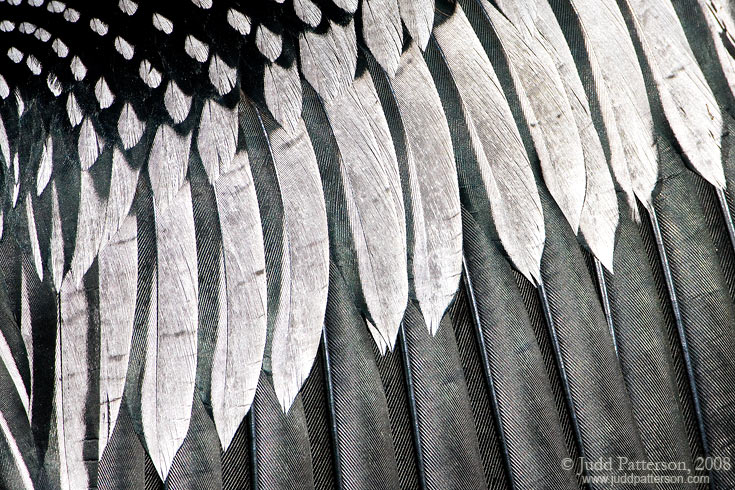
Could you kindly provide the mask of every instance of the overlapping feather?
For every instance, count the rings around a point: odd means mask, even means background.
[[[458,90],[473,149],[491,207],[492,215],[503,246],[517,268],[532,282],[538,281],[545,236],[542,209],[530,164],[505,96],[489,60],[471,26],[461,6],[457,5],[455,13],[434,29],[434,36]],[[464,39],[462,44],[456,43],[456,39]]]
[[[365,72],[355,80],[353,86],[331,100],[324,101],[324,107],[341,155],[340,170],[343,180],[351,231],[355,245],[362,292],[370,315],[370,331],[382,353],[393,347],[406,304],[408,293],[405,214],[397,160],[387,123],[369,73]]]

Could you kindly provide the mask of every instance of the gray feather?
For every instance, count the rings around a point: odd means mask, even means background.
[[[302,90],[300,77],[297,65],[294,61],[287,69],[276,63],[267,64],[264,71],[264,95],[267,107],[277,122],[289,130],[294,130],[301,116],[302,104]]]
[[[354,21],[342,26],[336,23],[331,23],[327,31],[323,34],[307,31],[299,36],[299,41],[301,68],[303,75],[321,97],[328,100],[335,97],[351,84],[355,74],[357,54],[357,48]]]
[[[403,55],[397,72],[392,82],[393,88],[407,140],[414,229],[413,275],[415,292],[429,331],[434,334],[457,289],[462,266],[462,225],[457,174],[450,132],[442,105],[428,68],[417,46],[413,42]]]
[[[271,351],[273,380],[276,395],[284,411],[288,410],[311,369],[319,345],[326,306],[329,277],[329,250],[326,209],[317,161],[303,121],[299,121],[296,131],[291,134],[278,127],[270,135],[270,142],[283,205],[284,216],[280,298],[273,334]]]
[[[229,109],[209,99],[204,105],[201,116],[197,141],[197,145],[201,159],[210,182],[215,182],[219,176],[221,167],[228,167],[235,154],[237,143],[238,124],[237,119],[237,106]]]
[[[194,391],[197,351],[198,287],[195,231],[189,183],[185,182],[168,208],[162,210],[154,204],[156,226],[157,266],[153,284],[141,394],[141,409],[143,430],[148,451],[160,477],[165,481],[175,454],[183,442],[189,427]]]
[[[583,151],[571,107],[555,64],[545,46],[529,33],[523,36],[503,14],[488,3],[481,3],[499,38],[509,62],[511,72],[541,165],[544,182],[576,234],[585,198],[586,176]]]
[[[257,198],[246,152],[236,154],[229,168],[223,169],[223,173],[214,185],[222,237],[220,300],[220,320],[218,324],[211,378],[211,395],[214,420],[223,450],[227,450],[239,426],[252,403],[259,378],[266,338],[266,296],[267,292],[264,244]]]
[[[365,72],[356,79],[353,86],[334,99],[325,101],[324,107],[341,154],[341,174],[344,185],[348,217],[355,245],[362,292],[372,321],[368,326],[381,352],[393,348],[406,305],[408,291],[405,213],[397,159],[386,120],[369,73]]]
[[[499,3],[503,11],[514,24],[523,38],[532,46],[543,46],[559,76],[567,97],[578,132],[582,147],[587,178],[584,193],[584,201],[580,218],[580,229],[592,251],[608,270],[612,270],[612,265],[618,216],[617,198],[600,139],[595,129],[588,101],[571,52],[553,12],[546,0],[533,0],[529,2],[522,2],[518,0],[504,0]]]
[[[669,0],[625,0],[632,12],[637,30],[659,92],[665,115],[680,145],[696,170],[713,185],[721,189],[725,188],[725,179],[720,157],[720,139],[722,131],[722,117],[719,107],[687,41],[684,31]]]
[[[432,27],[434,23],[434,16],[435,0],[399,0],[399,6],[401,17],[407,29],[411,36],[417,43],[420,49],[425,49],[432,31]]]
[[[100,386],[99,459],[113,434],[121,404],[128,366],[133,330],[137,285],[137,229],[135,216],[130,215],[108,246],[99,255],[99,283],[100,351],[99,380]]]
[[[635,194],[642,203],[650,206],[651,194],[656,183],[658,170],[653,137],[653,122],[645,85],[633,44],[620,11],[615,2],[571,0],[572,5],[578,16],[585,37],[585,41],[597,86],[606,88],[597,92],[609,94],[610,107],[601,100],[602,112],[608,134],[620,136],[625,158]],[[625,182],[625,173],[614,158],[611,163],[619,183]]]
[[[506,98],[500,88],[500,83],[482,46],[473,31],[461,7],[457,6],[455,14],[436,28],[433,34],[444,56],[458,90],[478,165],[490,203],[493,218],[502,244],[518,270],[532,282],[538,282],[545,237],[543,212],[530,163]],[[456,43],[456,39],[463,39],[463,44]]]
[[[399,60],[403,44],[403,32],[397,0],[364,0],[362,4],[362,13],[363,35],[366,44],[375,58],[385,71],[392,77],[398,68]]]

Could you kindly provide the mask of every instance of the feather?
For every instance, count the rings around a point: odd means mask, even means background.
[[[583,153],[587,179],[584,188],[584,203],[581,210],[580,221],[580,229],[594,254],[611,271],[612,265],[616,230],[618,219],[617,198],[600,139],[595,129],[588,100],[581,79],[575,68],[574,59],[552,10],[546,0],[534,1],[530,4],[512,0],[504,0],[499,3],[502,10],[518,29],[518,32],[530,46],[536,46],[533,52],[545,52],[549,57],[546,62],[552,61],[563,87],[578,131]],[[563,185],[572,186],[567,180]]]
[[[264,24],[260,24],[256,30],[255,43],[259,51],[272,63],[281,55],[282,49],[282,40],[281,35],[269,29]]]
[[[36,185],[36,195],[40,196],[48,184],[52,174],[53,166],[52,162],[53,152],[53,140],[51,135],[48,135],[44,144],[37,174]]]
[[[201,159],[208,176],[210,183],[216,181],[219,176],[222,167],[228,167],[235,154],[237,143],[237,106],[229,109],[209,99],[204,105],[200,119],[197,145]]]
[[[355,80],[354,85],[336,98],[324,101],[324,108],[341,154],[341,172],[349,221],[356,252],[361,286],[371,321],[370,330],[382,353],[393,347],[406,304],[408,292],[405,215],[397,159],[386,120],[382,110],[370,75],[366,72]]]
[[[99,255],[98,261],[99,279],[100,351],[100,413],[99,458],[102,459],[103,452],[115,429],[124,389],[133,330],[137,284],[137,223],[132,215],[125,222],[112,241]]]
[[[11,163],[10,149],[10,145],[8,135],[5,126],[5,124],[2,117],[0,117],[0,156],[1,154],[5,163],[6,167],[9,167]]]
[[[465,295],[460,295],[459,302],[466,297],[479,344],[479,356],[483,361],[487,387],[494,402],[500,435],[506,451],[510,470],[509,475],[516,488],[532,488],[538,480],[562,488],[576,487],[572,472],[558,472],[559,461],[570,457],[566,447],[558,413],[555,409],[552,389],[527,311],[521,306],[523,302],[510,267],[498,248],[487,239],[470,214],[463,213],[465,245]]]
[[[469,135],[469,139],[491,207],[492,214],[499,237],[506,251],[517,268],[533,283],[538,280],[545,235],[542,210],[529,160],[505,96],[500,90],[500,84],[491,65],[462,8],[458,5],[454,14],[437,27],[434,32],[437,47],[449,71],[459,97],[459,109],[463,115]],[[454,40],[462,38],[466,41],[461,45],[457,44]],[[442,62],[428,64],[435,67]],[[435,81],[440,79],[434,74]]]
[[[398,2],[401,17],[411,37],[416,41],[419,48],[423,50],[425,49],[431,35],[434,22],[434,16],[435,0],[399,0]]]
[[[498,37],[509,64],[510,72],[515,84],[541,166],[544,182],[576,234],[585,196],[586,182],[583,150],[568,98],[552,58],[544,46],[531,36],[522,37],[504,15],[487,2],[482,2],[484,12]]]
[[[264,96],[267,107],[277,122],[290,131],[294,131],[301,115],[302,103],[302,96],[301,83],[297,63],[293,62],[290,67],[283,67],[277,63],[267,64],[264,73]]]
[[[412,43],[403,54],[397,72],[390,82],[389,91],[395,99],[406,141],[405,152],[409,175],[411,207],[413,234],[413,254],[412,259],[413,285],[418,302],[430,332],[435,333],[441,319],[457,289],[461,268],[462,233],[458,182],[451,137],[445,114],[428,68],[418,48]]]
[[[373,354],[372,341],[361,315],[355,304],[353,289],[347,285],[338,268],[332,263],[330,270],[330,288],[325,321],[323,350],[325,358],[325,368],[334,434],[333,444],[338,456],[335,463],[339,485],[343,488],[394,488],[398,481],[397,463],[392,441],[389,415],[386,397]]]
[[[580,449],[580,456],[592,460],[605,455],[614,455],[632,460],[645,457],[640,434],[607,323],[582,254],[574,238],[566,226],[559,210],[551,202],[550,196],[542,194],[549,233],[555,239],[547,241],[542,264],[542,283],[539,291],[562,380]],[[586,468],[586,474],[595,475],[600,471],[594,468]],[[593,374],[589,369],[590,365],[597,366]]]
[[[338,7],[348,13],[354,13],[357,9],[359,4],[359,0],[332,0],[333,3]]]
[[[0,411],[0,433],[3,437],[2,441],[6,444],[9,451],[9,456],[11,457],[16,469],[18,477],[6,482],[9,484],[11,480],[15,484],[20,484],[20,488],[27,490],[33,490],[35,487],[32,480],[28,466],[25,461],[22,453],[16,441],[9,424],[2,411]],[[3,468],[3,473],[7,472],[7,468]]]
[[[711,236],[707,230],[702,206],[696,197],[694,175],[685,168],[680,157],[669,140],[663,137],[659,139],[661,174],[661,192],[655,197],[653,210],[650,214],[651,224],[684,358],[705,455],[719,454],[731,445],[732,409],[735,405],[735,393],[725,388],[727,380],[733,378],[735,374],[727,353],[735,349],[733,330],[735,323],[735,312]],[[715,486],[733,485],[733,474],[725,471],[713,471],[711,475]]]
[[[31,256],[37,274],[40,280],[43,280],[44,272],[36,225],[32,195],[30,193],[26,196],[25,203],[25,219],[30,247]]]
[[[620,138],[626,163],[627,173],[622,167],[620,160],[611,155],[611,164],[619,183],[625,183],[629,172],[635,194],[642,203],[649,206],[658,171],[653,138],[653,123],[645,85],[634,47],[620,11],[615,3],[598,1],[588,2],[577,0],[570,0],[580,24],[588,54],[594,79],[598,88],[603,119],[611,142],[611,151],[617,134]]]
[[[351,84],[356,71],[357,48],[354,21],[343,26],[331,22],[327,31],[323,34],[310,31],[300,34],[299,39],[301,70],[304,77],[314,88],[321,97],[328,100],[335,97]]]
[[[86,171],[93,166],[103,149],[104,143],[99,137],[90,118],[86,117],[82,123],[78,141],[78,155],[82,170]]]
[[[139,142],[143,134],[145,128],[145,124],[139,120],[130,102],[126,103],[121,112],[118,122],[118,130],[124,149],[131,149]]]
[[[190,145],[191,141],[191,135],[180,135],[169,126],[164,124],[158,127],[153,142],[150,153],[148,168],[154,199],[159,209],[166,209],[184,183],[188,167]]]
[[[209,73],[209,77],[212,84],[220,96],[223,96],[231,92],[234,87],[237,80],[237,70],[228,65],[216,54],[210,58]]]
[[[429,334],[418,310],[413,303],[409,301],[399,341],[407,372],[412,379],[410,395],[414,405],[414,418],[421,454],[419,464],[422,468],[427,488],[484,488],[488,487],[482,468],[477,431],[474,425],[462,422],[474,418],[453,329],[447,315],[434,337]]]
[[[301,397],[297,397],[288,412],[284,413],[274,390],[272,381],[266,373],[262,371],[252,410],[254,441],[254,476],[253,488],[271,489],[294,488],[315,488],[313,467],[305,416]]]
[[[143,430],[148,450],[159,475],[165,480],[176,452],[183,442],[188,429],[192,406],[196,368],[198,297],[197,263],[194,224],[189,183],[185,181],[167,209],[162,210],[154,204],[156,235],[157,261],[148,327],[146,354],[141,391],[141,409]]]
[[[633,21],[657,87],[665,115],[682,149],[697,172],[717,188],[725,188],[724,172],[720,159],[720,139],[722,131],[722,115],[712,92],[691,50],[683,29],[669,0],[625,0],[626,4],[632,13]]]
[[[649,457],[656,460],[683,461],[691,468],[693,463],[686,435],[686,428],[676,380],[675,367],[665,329],[666,321],[658,296],[651,267],[640,232],[631,220],[623,214],[618,235],[618,243],[615,253],[615,274],[602,272],[610,308],[610,322],[615,331],[616,348],[632,403],[635,417],[640,428],[642,441]]]
[[[59,292],[64,276],[64,241],[60,208],[59,197],[56,183],[55,181],[51,183],[51,233],[49,242],[49,262],[47,266],[51,274],[51,279],[55,290]]]
[[[301,121],[295,133],[289,134],[279,127],[269,134],[272,156],[281,193],[284,215],[280,298],[273,334],[272,347],[273,385],[278,399],[284,412],[288,410],[312,367],[319,343],[327,298],[329,271],[329,258],[326,210],[316,157],[304,125]]]
[[[365,43],[378,62],[391,78],[398,68],[399,61],[403,44],[403,33],[397,0],[365,0],[362,4],[362,13],[363,35]]]
[[[266,283],[264,245],[257,199],[246,151],[240,152],[234,158],[230,167],[225,169],[214,187],[219,215],[222,238],[221,276],[224,280],[220,287],[220,319],[212,368],[212,409],[222,448],[226,451],[252,402],[259,377],[266,337]]]
[[[294,10],[299,19],[313,28],[317,27],[321,21],[322,17],[321,9],[311,0],[294,0]]]
[[[187,117],[191,108],[191,103],[192,97],[185,94],[179,87],[173,79],[167,86],[164,96],[164,104],[168,112],[175,124],[178,124],[184,121]]]
[[[85,402],[92,388],[89,374],[92,369],[88,343],[95,345],[94,333],[98,319],[88,313],[93,310],[87,291],[86,281],[70,276],[63,282],[58,301],[59,316],[56,347],[56,375],[55,400],[60,476],[60,485],[63,490],[70,489],[84,488],[94,484],[92,479],[96,474],[97,461],[86,457],[87,435],[88,425],[95,425],[96,417],[88,418]]]
[[[139,172],[128,165],[123,154],[118,149],[114,149],[112,156],[109,170],[99,167],[81,172],[81,181],[80,202],[85,204],[80,208],[77,220],[76,235],[76,244],[71,266],[72,275],[76,278],[82,277],[90,267],[98,253],[106,246],[107,242],[115,233],[131,207],[135,192]],[[97,186],[97,182],[103,179],[109,179],[110,185],[107,196],[100,195]],[[100,173],[109,171],[109,176]]]

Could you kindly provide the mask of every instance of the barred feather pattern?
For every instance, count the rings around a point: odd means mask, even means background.
[[[725,461],[735,447],[729,350],[735,307],[735,234],[728,200],[729,124],[735,74],[732,8],[725,0],[530,0],[281,0],[258,3],[192,0],[175,5],[125,0],[102,5],[46,0],[0,0],[0,408],[0,488],[304,488],[604,487],[583,478],[602,475],[575,458],[675,458],[690,467],[698,456]],[[716,468],[691,472],[700,484],[730,487],[734,473]],[[644,475],[617,469],[610,476]]]

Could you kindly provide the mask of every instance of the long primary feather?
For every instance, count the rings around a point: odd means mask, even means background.
[[[653,136],[653,122],[645,84],[635,50],[621,13],[615,2],[571,0],[571,11],[562,10],[559,2],[553,2],[557,16],[561,18],[568,18],[576,15],[588,55],[589,62],[600,102],[601,112],[610,143],[611,157],[610,163],[618,182],[625,187],[629,174],[634,193],[642,203],[649,206],[658,171]],[[622,146],[624,160],[616,152],[618,136]]]
[[[435,333],[443,315],[456,292],[461,271],[462,232],[458,182],[451,137],[445,114],[428,68],[418,48],[412,43],[402,56],[398,70],[391,82],[392,89],[406,136],[413,219],[413,273],[415,293],[430,332]]]
[[[408,295],[408,282],[406,256],[406,233],[405,214],[397,160],[387,123],[370,74],[366,71],[356,79],[353,86],[334,99],[324,101],[324,108],[342,157],[340,167],[351,231],[355,243],[361,287],[371,319],[370,330],[379,347],[383,352],[394,345],[400,321],[403,315]]]
[[[98,259],[99,283],[100,339],[100,414],[99,457],[101,460],[103,452],[115,429],[124,389],[132,338],[136,300],[138,259],[137,254],[137,221],[132,215],[126,221],[113,240],[100,254]]]
[[[397,0],[363,0],[362,7],[363,36],[366,44],[377,61],[389,75],[393,76],[398,68],[399,61],[403,44],[403,32]]]
[[[329,257],[326,208],[315,154],[302,120],[297,127],[297,131],[291,134],[280,128],[275,129],[269,136],[272,154],[282,198],[284,214],[280,301],[274,327],[271,356],[272,360],[274,389],[284,411],[288,410],[311,369],[318,348],[326,304],[329,275]]]
[[[531,36],[522,36],[503,14],[488,2],[481,2],[482,7],[498,38],[508,60],[511,76],[514,81],[523,112],[529,125],[537,155],[540,161],[544,182],[575,232],[577,231],[584,202],[586,186],[586,173],[583,149],[569,100],[553,59],[544,45]]]
[[[196,366],[198,298],[197,264],[194,223],[189,185],[186,181],[173,199],[168,209],[162,211],[154,203],[155,215],[157,261],[150,309],[141,395],[142,424],[148,451],[161,478],[165,480],[176,452],[181,445],[187,432],[191,415]]]
[[[259,378],[266,338],[266,280],[264,246],[258,203],[247,154],[243,151],[236,154],[229,167],[224,169],[214,186],[222,238],[220,290],[220,314],[212,370],[212,408],[222,448],[226,450],[252,402]]]
[[[457,5],[454,13],[435,28],[434,35],[443,61],[447,66],[459,97],[459,105],[469,132],[469,139],[486,192],[500,240],[515,266],[532,282],[538,281],[545,236],[542,209],[532,170],[507,100],[500,88],[500,83],[490,63],[461,6]],[[462,45],[455,43],[456,39],[465,39]],[[439,78],[434,74],[437,84]]]
[[[91,365],[87,350],[88,342],[94,343],[94,321],[87,315],[90,308],[85,282],[69,276],[64,282],[58,296],[59,315],[56,348],[56,377],[55,394],[56,428],[58,443],[60,485],[62,489],[85,488],[93,483],[92,478],[96,476],[97,458],[85,458],[85,451],[88,420],[85,401],[91,388],[89,376]]]
[[[624,0],[631,14],[654,80],[658,89],[663,110],[675,136],[694,168],[715,187],[724,188],[725,184],[724,172],[720,159],[720,140],[722,129],[722,116],[718,105],[686,38],[684,31],[670,0]]]
[[[618,220],[618,210],[616,194],[601,142],[592,119],[591,109],[581,80],[576,68],[574,59],[553,11],[546,0],[536,0],[529,2],[522,2],[515,0],[504,0],[499,3],[502,10],[517,28],[518,32],[531,47],[538,46],[532,51],[547,52],[549,58],[540,55],[539,60],[552,61],[565,91],[578,132],[583,154],[586,173],[586,184],[584,190],[584,203],[581,210],[580,229],[596,257],[601,260],[609,271],[612,267],[616,228]],[[565,181],[564,186],[574,184]]]

